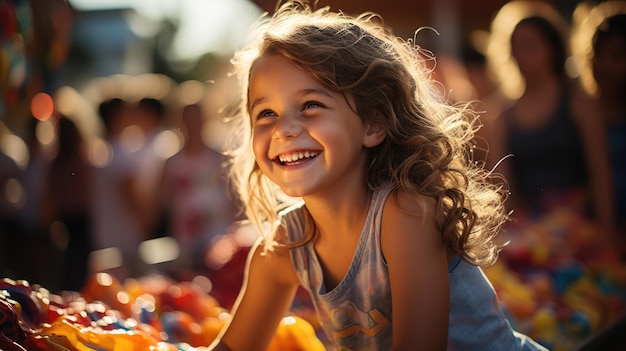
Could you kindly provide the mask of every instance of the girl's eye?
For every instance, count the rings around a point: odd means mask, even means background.
[[[324,105],[316,101],[309,101],[305,103],[304,102],[302,109],[303,110],[305,110],[311,108],[324,107]]]
[[[256,115],[256,119],[261,119],[259,118],[275,116],[277,115],[272,111],[270,110],[262,110]]]

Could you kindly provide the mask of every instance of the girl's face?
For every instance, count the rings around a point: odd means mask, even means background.
[[[525,77],[535,76],[553,73],[552,71],[553,49],[549,47],[548,43],[537,28],[529,24],[521,24],[513,33],[511,39],[511,52],[518,65],[521,74]]]
[[[603,43],[597,47],[593,57],[592,65],[594,77],[601,91],[605,93],[622,93],[626,84],[626,46],[623,40],[618,35],[611,35],[605,39]]]
[[[329,90],[309,73],[302,70],[281,55],[261,56],[253,65],[250,75],[248,102],[253,130],[253,148],[256,160],[262,172],[280,187],[289,196],[302,197],[326,194],[335,194],[349,185],[364,184],[367,154],[364,146],[373,146],[370,134],[358,115],[353,112],[342,94]]]

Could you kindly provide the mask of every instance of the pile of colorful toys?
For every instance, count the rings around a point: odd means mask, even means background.
[[[508,226],[505,236],[509,243],[501,253],[498,263],[483,270],[492,282],[504,307],[509,314],[510,320],[517,329],[526,333],[553,351],[565,351],[574,349],[606,328],[626,317],[626,263],[620,257],[609,237],[584,217],[566,208],[561,208],[540,215],[520,216]]]
[[[206,350],[230,317],[229,313],[210,295],[203,290],[200,284],[189,282],[175,282],[161,275],[153,275],[138,279],[128,279],[122,284],[109,274],[100,273],[92,277],[82,292],[64,292],[54,295],[43,287],[5,278],[0,281],[0,349],[6,351],[85,351],[89,350],[130,351],[135,350],[150,351]],[[267,351],[296,350],[325,350],[312,325],[298,315],[288,315],[283,318]]]

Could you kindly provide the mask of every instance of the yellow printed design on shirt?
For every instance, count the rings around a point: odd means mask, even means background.
[[[361,311],[352,301],[347,301],[344,305],[333,308],[330,311],[331,320],[335,331],[333,337],[337,339],[348,337],[356,333],[362,333],[370,337],[377,335],[380,331],[385,329],[390,324],[390,320],[382,314],[379,310],[375,308],[367,312]]]

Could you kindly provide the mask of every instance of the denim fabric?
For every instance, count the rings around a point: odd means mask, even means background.
[[[500,308],[494,289],[481,269],[456,257],[449,263],[450,291],[449,350],[504,351],[516,351],[547,350],[540,345],[524,335],[514,331]]]

